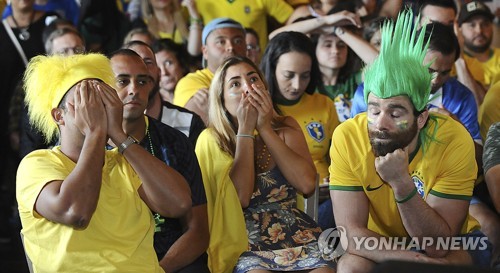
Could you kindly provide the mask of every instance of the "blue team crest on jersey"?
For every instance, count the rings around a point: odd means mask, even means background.
[[[323,126],[321,123],[315,122],[310,122],[306,127],[308,133],[312,138],[318,142],[320,142],[325,139],[325,135],[324,131]]]
[[[417,192],[420,196],[420,197],[424,198],[424,196],[425,190],[423,181],[417,176],[415,175],[411,177],[414,183],[416,188],[417,188]]]

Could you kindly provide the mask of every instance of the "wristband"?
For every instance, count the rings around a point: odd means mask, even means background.
[[[332,34],[336,35],[336,32],[338,27],[337,26],[333,26],[332,30]]]
[[[416,195],[418,191],[416,187],[414,187],[414,188],[406,197],[401,200],[397,200],[395,197],[396,204],[397,203],[401,204],[406,202],[408,201]]]
[[[338,37],[343,34],[345,33],[343,28],[341,27],[335,26],[333,32],[333,34],[337,36]],[[337,33],[338,32],[340,33]]]
[[[237,134],[236,137],[243,137],[255,139],[255,136],[247,134]]]
[[[190,21],[191,25],[193,23],[201,25],[203,23],[202,19],[198,18],[190,17]]]
[[[118,149],[119,153],[123,154],[126,149],[131,145],[133,144],[137,144],[139,142],[136,139],[129,135],[125,141],[118,146]]]

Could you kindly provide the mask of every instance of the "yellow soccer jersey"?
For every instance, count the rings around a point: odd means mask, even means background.
[[[341,124],[334,133],[330,153],[331,158],[330,173],[330,190],[357,191],[364,191],[370,203],[368,229],[385,236],[407,237],[408,235],[403,225],[391,187],[380,179],[374,165],[375,157],[372,151],[367,132],[367,115],[363,113]],[[438,129],[436,137],[439,142],[431,142],[424,156],[421,146],[410,162],[409,173],[418,190],[419,196],[424,199],[430,194],[443,198],[467,200],[471,199],[477,172],[477,168],[473,141],[470,135],[462,125],[450,118],[440,115],[431,115],[437,117]],[[479,227],[477,221],[469,215],[462,228],[461,233],[466,233]],[[430,133],[435,128],[436,122],[429,119],[428,124]]]
[[[332,100],[325,96],[318,93],[309,94],[305,93],[297,103],[293,105],[286,105],[280,104],[278,106],[284,116],[291,116],[298,122],[304,134],[308,147],[316,168],[320,176],[320,183],[329,176],[328,171],[329,162],[328,161],[328,153],[330,145],[332,133],[339,124],[337,113]]]
[[[183,77],[177,84],[174,92],[174,96],[173,103],[179,106],[184,107],[189,100],[199,89],[204,88],[209,89],[212,80],[214,75],[208,68],[200,70],[195,71],[197,72],[190,73]]]
[[[490,126],[494,123],[500,121],[500,82],[498,82],[492,86],[486,94],[484,98],[483,102],[479,109],[478,120],[479,118],[480,130],[482,139],[485,141]]]
[[[167,38],[172,40],[176,43],[178,44],[182,44],[186,41],[183,38],[181,33],[178,28],[174,28],[174,32],[173,33],[169,33],[161,31],[156,32],[158,33],[153,33],[153,34],[161,39],[165,39]],[[144,20],[147,26],[148,22],[147,20],[146,20]]]
[[[61,224],[52,222],[40,216],[34,209],[35,203],[42,189],[49,181],[64,180],[77,165],[60,151],[60,147],[56,146],[51,150],[38,150],[31,153],[24,158],[20,164],[17,175],[16,190],[19,212],[23,228],[24,242],[26,251],[33,263],[36,272],[164,272],[159,265],[153,246],[154,222],[150,209],[140,197],[137,191],[141,184],[138,176],[122,155],[115,149],[106,152],[105,161],[103,168],[102,181],[98,204],[87,228],[80,230]]]
[[[184,42],[182,35],[178,29],[177,29],[173,32],[175,33],[169,33],[161,31],[157,34],[160,38],[161,39],[165,39],[167,38],[172,40],[176,43],[179,44],[183,44]]]
[[[475,58],[464,53],[464,59],[471,74],[472,74],[473,78],[480,82],[487,87],[494,84],[496,80],[500,79],[499,75],[500,73],[500,48],[496,48],[491,50],[491,55],[487,62],[481,62]]]
[[[229,173],[234,159],[228,154],[222,151],[211,132],[212,129],[206,129],[200,135],[197,141],[195,151],[199,162],[206,194],[210,240],[208,250],[208,265],[211,272],[231,273],[240,256],[248,247],[248,243],[245,222],[240,201],[233,183],[229,177]]]
[[[263,51],[268,41],[267,22],[267,15],[275,18],[278,22],[283,23],[290,17],[294,9],[283,0],[255,0],[251,1],[245,0],[197,0],[196,3],[197,7],[201,14],[205,25],[215,18],[226,17],[236,20],[245,27],[249,27],[253,29],[258,33],[260,41],[260,46]]]
[[[3,14],[4,9],[6,6],[6,0],[0,0],[0,10]]]

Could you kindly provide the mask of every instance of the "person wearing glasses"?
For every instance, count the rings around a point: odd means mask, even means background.
[[[261,49],[259,45],[260,41],[258,34],[254,29],[250,28],[245,28],[245,38],[247,46],[247,58],[248,58],[254,62],[257,66],[260,64],[261,56]]]
[[[44,42],[45,49],[48,55],[52,55],[56,54],[65,56],[77,54],[82,54],[86,51],[84,39],[78,31],[72,28],[64,27],[56,29],[50,33],[48,37]]]

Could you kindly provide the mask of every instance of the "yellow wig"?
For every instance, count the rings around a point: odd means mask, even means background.
[[[30,123],[42,132],[47,142],[50,142],[58,132],[58,127],[51,114],[52,108],[57,108],[66,93],[76,84],[82,80],[87,79],[99,79],[113,87],[115,86],[114,75],[111,68],[109,60],[105,55],[97,54],[77,55],[72,56],[37,56],[31,59],[24,75],[24,88],[26,93],[25,100],[28,107],[28,112],[30,119]]]

